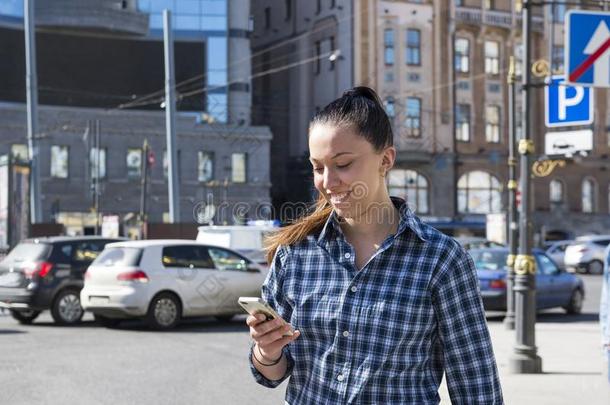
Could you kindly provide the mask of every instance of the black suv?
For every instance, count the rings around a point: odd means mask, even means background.
[[[29,324],[44,310],[50,309],[55,322],[62,325],[69,325],[79,323],[83,315],[83,310],[80,304],[80,292],[84,284],[84,274],[91,263],[104,248],[106,244],[125,239],[116,239],[86,236],[87,237],[50,237],[22,240],[0,263],[0,306],[9,309],[13,317],[23,324]]]

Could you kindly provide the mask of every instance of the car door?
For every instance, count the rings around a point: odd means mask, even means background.
[[[171,279],[167,284],[174,283],[179,291],[184,306],[185,313],[192,316],[196,316],[212,314],[217,311],[219,296],[222,293],[218,279],[217,271],[205,248],[194,245],[170,245],[162,248],[162,262],[165,272]]]
[[[537,276],[537,286],[536,284],[538,308],[540,309],[558,306],[563,302],[558,293],[559,291],[559,283],[558,276],[560,272],[558,268],[552,260],[547,255],[537,252],[536,257],[538,267]]]
[[[219,279],[227,290],[226,299],[224,309],[239,312],[240,308],[238,302],[238,298],[244,296],[259,297],[264,279],[262,272],[255,270],[250,260],[237,254],[229,250],[218,247],[208,247],[208,251],[210,256],[214,262],[215,266],[219,273]]]
[[[569,302],[574,288],[572,276],[561,269],[557,265],[548,255],[542,254],[540,258],[546,267],[546,272],[552,276],[552,306],[562,306]]]

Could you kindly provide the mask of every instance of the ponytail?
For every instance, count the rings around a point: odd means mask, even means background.
[[[311,214],[300,219],[294,223],[281,229],[267,237],[265,240],[265,246],[267,262],[271,264],[275,255],[276,251],[280,245],[293,245],[303,240],[309,235],[317,231],[322,229],[333,209],[329,202],[320,194]]]

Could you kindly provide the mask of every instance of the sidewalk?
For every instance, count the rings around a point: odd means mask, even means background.
[[[585,315],[586,322],[566,322],[565,314],[549,314],[539,314],[536,326],[536,344],[538,348],[538,354],[542,359],[543,373],[534,375],[520,374],[511,374],[509,370],[509,361],[515,341],[515,332],[506,330],[500,318],[489,319],[488,324],[497,361],[506,404],[526,405],[530,404],[543,405],[575,404],[584,405],[610,405],[610,386],[604,373],[605,364],[600,346],[600,335],[599,326],[594,315]],[[447,388],[443,385],[441,392],[443,404],[450,404]]]

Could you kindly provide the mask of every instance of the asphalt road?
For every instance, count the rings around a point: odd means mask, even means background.
[[[87,314],[82,325],[75,327],[59,327],[54,325],[49,314],[44,312],[31,326],[21,326],[9,316],[0,314],[0,404],[168,404],[283,404],[285,385],[273,391],[257,385],[251,377],[247,361],[249,338],[244,316],[240,316],[229,322],[222,322],[207,318],[186,321],[173,331],[164,333],[151,331],[141,322],[135,321],[122,324],[119,329],[107,329],[97,326]],[[584,276],[587,292],[583,316],[571,317],[571,322],[596,322],[601,284],[601,276]],[[561,310],[552,310],[542,315],[542,321],[563,317]],[[501,322],[501,317],[489,315],[489,322],[495,324]]]

